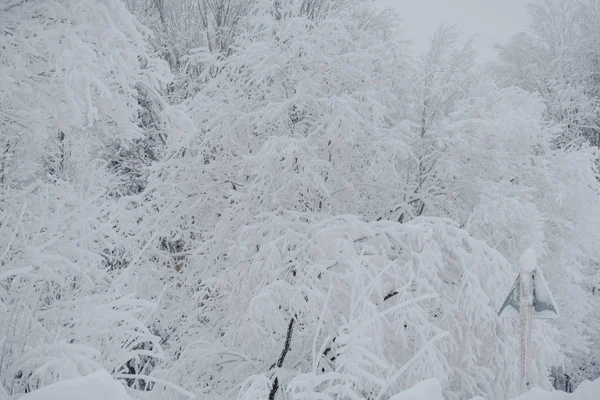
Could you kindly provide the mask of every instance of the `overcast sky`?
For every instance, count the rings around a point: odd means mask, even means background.
[[[413,41],[418,50],[426,49],[429,38],[439,24],[445,22],[449,24],[457,23],[466,37],[470,35],[478,35],[476,45],[481,62],[496,57],[492,45],[497,42],[504,42],[514,34],[525,29],[528,25],[529,21],[525,5],[530,2],[526,0],[379,0],[384,5],[397,8],[406,28],[406,36]]]

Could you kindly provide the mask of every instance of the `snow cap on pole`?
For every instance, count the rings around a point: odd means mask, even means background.
[[[520,259],[520,272],[513,284],[507,297],[498,313],[499,316],[509,318],[515,318],[519,317],[521,292],[521,283],[522,279],[533,279],[533,318],[537,319],[558,318],[558,308],[541,271],[537,266],[537,253],[529,247],[522,255]]]
[[[531,274],[536,270],[537,266],[537,253],[532,248],[528,248],[522,255],[520,259],[520,267],[521,273],[527,273]]]

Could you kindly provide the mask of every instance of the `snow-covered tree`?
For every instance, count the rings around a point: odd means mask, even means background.
[[[499,398],[515,390],[514,383],[518,381],[516,330],[495,315],[504,293],[495,289],[499,282],[511,282],[511,266],[501,255],[448,220],[420,218],[409,223],[385,222],[365,223],[351,216],[327,217],[319,213],[282,212],[258,215],[253,223],[243,229],[228,253],[231,267],[204,279],[201,271],[190,272],[184,297],[189,300],[181,304],[175,324],[187,330],[178,331],[176,360],[163,377],[185,387],[204,381],[200,394],[229,398],[252,382],[267,391],[289,390],[292,398],[312,398],[316,392],[336,399],[353,394],[362,398],[387,398],[396,391],[410,387],[412,382],[432,377],[445,378],[447,395],[453,398],[477,394]],[[537,371],[541,378],[556,356],[547,352],[545,357],[537,357]]]
[[[459,41],[459,32],[456,26],[447,26],[441,25],[431,39],[428,51],[421,55],[413,64],[410,75],[412,79],[408,101],[409,106],[405,117],[409,123],[410,128],[409,141],[411,149],[411,157],[407,159],[403,167],[400,179],[394,179],[388,186],[403,194],[398,197],[392,209],[388,210],[378,218],[395,220],[403,222],[424,214],[426,207],[431,207],[438,197],[445,195],[444,184],[436,173],[438,159],[444,150],[442,145],[445,121],[457,102],[464,97],[473,79],[471,70],[474,64],[475,55],[470,38],[462,45]]]
[[[591,138],[595,102],[593,56],[564,44],[596,43],[595,6],[590,2],[583,22],[562,25],[556,40],[547,15],[540,11],[535,34],[503,49],[504,64],[495,70],[501,88],[473,74],[474,55],[470,40],[460,46],[457,28],[439,28],[428,52],[416,60],[408,59],[393,14],[377,12],[374,0],[126,0],[32,0],[1,5],[0,12],[0,319],[0,396],[13,396],[104,368],[137,398],[152,399],[208,398],[215,399],[386,399],[424,379],[438,378],[449,400],[481,396],[499,400],[517,393],[517,324],[495,315],[516,273],[515,265],[524,248],[533,247],[563,313],[577,319],[537,323],[534,335],[536,385],[547,386],[551,368],[563,365],[576,382],[591,375],[595,360],[586,353],[600,339],[592,334],[600,328],[590,296],[600,285],[594,274],[599,260],[591,239],[598,234],[596,152],[578,137]],[[550,81],[552,95],[526,93],[539,90]],[[541,79],[530,81],[525,64]],[[569,12],[582,13],[579,2]]]
[[[147,55],[144,35],[148,32],[125,8],[121,2],[112,0],[76,2],[54,0],[3,3],[0,15],[0,99],[3,151],[0,190],[0,209],[2,213],[0,249],[0,384],[7,394],[19,394],[59,380],[71,378],[102,368],[114,374],[145,375],[147,366],[139,360],[146,357],[156,360],[161,357],[159,338],[149,331],[146,322],[155,307],[153,303],[133,298],[125,278],[109,271],[111,263],[107,254],[121,239],[114,223],[121,207],[112,200],[124,182],[132,178],[114,165],[120,160],[109,152],[116,146],[122,149],[142,138],[143,113],[150,110],[140,106],[141,92],[154,93],[170,77],[162,62]],[[144,386],[147,382],[142,380],[131,384]]]
[[[369,223],[397,204],[406,161],[411,154],[410,125],[402,122],[404,78],[398,71],[407,68],[404,54],[377,32],[350,19],[325,18],[319,22],[295,14],[278,17],[268,10],[252,15],[252,29],[241,35],[219,74],[205,83],[200,93],[179,107],[188,111],[194,125],[170,135],[169,156],[153,166],[146,193],[132,198],[143,216],[136,228],[138,245],[143,246],[143,262],[136,266],[136,276],[145,281],[139,295],[153,293],[165,280],[170,282],[154,324],[163,337],[168,359],[154,370],[155,376],[218,398],[252,396],[245,391],[280,398],[287,388],[299,399],[321,391],[336,399],[343,392],[369,398],[384,398],[424,377],[445,377],[448,394],[453,398],[478,394],[501,397],[516,380],[515,339],[511,326],[501,324],[494,313],[505,293],[494,289],[502,282],[511,283],[511,268],[503,257],[447,220],[421,218],[408,224],[389,222]],[[537,370],[543,385],[546,370],[558,360],[548,327],[538,339],[551,350],[538,359]],[[431,85],[439,94],[434,101],[455,102],[455,92]],[[155,272],[146,275],[140,265],[158,261]],[[431,295],[438,299],[412,304],[418,297]],[[433,345],[428,342],[446,333],[449,337]],[[443,65],[460,71],[460,60],[452,58],[456,65]],[[464,82],[451,71],[444,76]],[[398,304],[398,313],[386,310]],[[411,368],[394,370],[407,363]]]
[[[596,1],[562,0],[547,0],[530,4],[529,8],[532,21],[530,32],[517,34],[509,43],[499,46],[499,61],[491,67],[501,85],[516,85],[536,92],[544,99],[549,117],[566,127],[565,133],[557,138],[557,143],[568,144],[575,137],[582,136],[595,146],[599,144],[600,111],[598,77],[599,70],[597,44],[600,39],[598,24],[600,17],[600,4]]]
[[[540,181],[547,187],[538,195],[545,205],[538,204],[538,210],[547,222],[544,239],[550,250],[560,253],[549,257],[548,261],[551,265],[560,260],[556,267],[558,282],[568,282],[572,285],[561,300],[581,312],[575,319],[585,318],[587,326],[596,326],[600,316],[596,311],[590,315],[584,309],[598,310],[600,306],[594,294],[598,274],[597,251],[590,246],[596,234],[597,217],[593,211],[596,203],[597,189],[596,168],[588,163],[598,161],[598,157],[581,139],[597,149],[600,118],[598,52],[600,5],[599,1],[547,0],[529,5],[532,22],[530,32],[520,34],[508,43],[499,47],[499,61],[491,67],[495,77],[501,86],[515,85],[538,94],[545,104],[545,116],[561,126],[561,130],[553,138],[553,144],[566,151],[546,151],[550,156],[546,162],[551,175]],[[579,336],[597,342],[598,336],[585,326],[574,328],[571,324],[563,330],[567,333],[563,341],[573,362],[567,369],[572,383],[576,384],[585,378],[595,378],[600,374],[595,359],[599,356],[588,351],[596,346],[570,339],[572,330],[577,330]],[[591,306],[587,301],[579,300],[571,292],[595,301]],[[570,279],[563,279],[564,274],[571,275]],[[571,197],[571,193],[578,193],[578,197]],[[587,291],[587,296],[583,296],[582,290]],[[571,239],[565,243],[564,236]]]
[[[540,99],[518,88],[499,89],[488,83],[476,87],[461,108],[452,115],[439,172],[449,195],[435,208],[447,210],[449,216],[458,221],[474,236],[485,241],[503,254],[515,265],[523,251],[529,247],[534,247],[541,257],[540,265],[561,307],[562,313],[573,317],[557,319],[556,324],[561,336],[559,341],[566,356],[566,365],[576,383],[587,377],[576,372],[582,364],[588,364],[592,333],[599,322],[590,292],[586,286],[584,276],[593,277],[599,253],[590,239],[598,234],[598,215],[589,211],[597,207],[599,187],[595,165],[597,154],[592,149],[580,146],[569,148],[557,148],[553,145],[555,136],[562,134],[553,125],[543,122],[544,105]]]

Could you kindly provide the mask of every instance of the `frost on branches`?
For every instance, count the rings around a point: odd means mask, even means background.
[[[556,123],[561,129],[552,139],[553,144],[563,151],[555,151],[547,165],[554,173],[550,180],[555,186],[543,194],[548,242],[548,263],[562,293],[556,293],[558,302],[566,304],[560,308],[570,315],[579,315],[573,319],[557,321],[564,336],[561,342],[568,355],[567,365],[560,380],[566,384],[560,389],[569,389],[569,384],[576,386],[582,379],[596,379],[600,374],[598,350],[600,314],[598,247],[595,239],[598,235],[597,201],[598,195],[597,171],[600,128],[598,44],[600,40],[600,5],[598,1],[567,0],[537,1],[529,6],[532,23],[527,33],[521,33],[499,48],[499,59],[491,68],[501,86],[515,85],[537,94],[543,100],[545,117]],[[548,187],[549,180],[545,179],[544,186]],[[566,311],[565,307],[572,309],[573,313]]]
[[[585,281],[597,282],[597,260],[600,255],[593,239],[599,234],[598,214],[589,210],[597,210],[600,190],[596,166],[597,150],[584,145],[558,149],[553,143],[556,136],[566,134],[557,126],[543,121],[544,106],[539,99],[518,88],[499,89],[495,85],[485,84],[474,87],[470,96],[450,118],[445,145],[447,150],[440,160],[442,179],[450,195],[437,208],[452,210],[449,216],[460,222],[471,235],[483,240],[498,250],[514,265],[518,265],[519,256],[529,247],[533,247],[540,257],[538,261],[563,313],[573,318],[560,318],[551,323],[559,330],[555,333],[566,357],[565,363],[571,377],[577,382],[593,374],[594,334],[600,322],[594,297]],[[535,323],[543,326],[542,320]]]
[[[537,323],[534,330],[535,384],[548,387],[549,370],[561,366],[578,382],[595,369],[588,353],[599,339],[600,322],[590,295],[597,284],[598,237],[596,151],[581,140],[566,141],[575,130],[548,119],[561,108],[548,99],[476,76],[471,41],[459,45],[457,29],[440,27],[423,57],[411,61],[388,13],[377,13],[370,2],[354,0],[127,0],[127,4],[150,28],[143,27],[119,0],[13,1],[0,7],[0,395],[11,397],[103,370],[122,383],[134,399],[356,399],[385,400],[401,398],[418,382],[451,400],[478,396],[500,400],[517,394],[518,335],[513,321],[499,320],[495,313],[518,271],[515,266],[524,249],[533,247],[562,311],[573,319]],[[573,107],[592,121],[593,104]]]
[[[325,218],[315,213],[282,212],[258,215],[241,233],[229,251],[232,266],[203,280],[187,278],[198,282],[198,287],[182,296],[189,300],[182,310],[192,323],[178,344],[178,356],[164,379],[178,379],[179,386],[188,387],[199,379],[207,383],[202,392],[231,398],[242,384],[241,399],[245,390],[287,390],[292,398],[318,398],[317,393],[332,398],[385,398],[419,380],[444,376],[446,393],[452,398],[482,392],[498,396],[518,381],[516,359],[512,356],[517,350],[517,336],[512,326],[496,318],[496,307],[503,294],[495,289],[499,282],[509,282],[512,276],[510,266],[501,255],[448,220],[421,218],[406,224],[387,222],[364,223],[352,216]],[[552,356],[537,358],[537,371],[542,377]]]
[[[5,2],[0,8],[0,109],[1,143],[0,186],[0,361],[0,393],[11,395],[27,392],[57,381],[78,377],[102,368],[114,373],[146,374],[144,359],[158,360],[162,357],[159,339],[149,331],[146,322],[156,306],[152,302],[139,300],[115,283],[121,277],[109,273],[108,255],[120,240],[115,222],[119,206],[109,198],[124,178],[123,171],[112,170],[109,147],[127,147],[144,136],[138,126],[139,94],[141,90],[157,88],[168,77],[161,61],[153,60],[145,50],[144,29],[118,1],[50,1]]]

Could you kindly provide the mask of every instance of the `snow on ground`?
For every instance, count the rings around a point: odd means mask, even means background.
[[[585,381],[580,384],[573,394],[560,391],[554,391],[550,392],[535,388],[529,392],[512,400],[600,400],[600,378],[593,382]],[[429,379],[419,383],[412,388],[392,396],[389,400],[444,400],[441,386],[438,380],[434,379]],[[480,396],[470,399],[473,400],[486,400]]]
[[[122,385],[114,380],[106,371],[98,371],[77,379],[67,380],[56,383],[22,396],[19,400],[132,400]],[[512,400],[600,400],[600,378],[593,382],[585,381],[579,385],[574,393],[567,393],[560,391],[554,391],[550,392],[535,388],[526,394],[520,396]],[[389,400],[444,400],[441,385],[437,379],[429,379],[418,383],[412,388],[392,396]],[[485,400],[481,397],[476,397],[470,400]]]
[[[444,400],[440,383],[437,379],[428,379],[420,382],[410,389],[397,394],[391,397],[389,400]]]
[[[42,388],[20,397],[20,400],[131,400],[131,398],[127,393],[122,385],[114,380],[106,371],[98,371],[83,377],[58,382]]]
[[[598,379],[593,382],[587,381],[582,382],[573,393],[568,393],[560,391],[555,391],[549,392],[536,388],[534,388],[529,392],[516,398],[515,400],[596,400],[600,399],[600,379]]]

